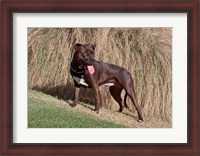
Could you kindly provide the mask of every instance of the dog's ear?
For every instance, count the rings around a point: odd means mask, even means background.
[[[95,53],[96,44],[91,44],[91,48]]]
[[[90,49],[94,54],[95,52],[96,45],[94,44],[85,44],[84,46],[88,49]]]
[[[73,47],[73,49],[77,50],[78,48],[79,47],[83,45],[79,43],[76,43]]]

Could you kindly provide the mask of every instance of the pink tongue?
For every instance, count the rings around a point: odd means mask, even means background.
[[[94,67],[91,65],[92,66],[87,66],[87,68],[90,74],[93,74],[95,71]]]

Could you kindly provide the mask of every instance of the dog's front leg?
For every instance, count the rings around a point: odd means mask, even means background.
[[[72,104],[70,104],[71,107],[75,107],[77,104],[78,99],[79,97],[80,87],[75,86],[74,96],[74,100]]]
[[[98,86],[94,86],[93,88],[95,92],[95,101],[96,99],[95,103],[95,107],[94,112],[99,113],[100,102],[100,98],[99,87]]]

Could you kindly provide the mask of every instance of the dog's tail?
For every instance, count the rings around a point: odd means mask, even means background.
[[[124,104],[127,109],[128,107],[126,101],[128,95],[129,94],[125,93],[124,100]]]

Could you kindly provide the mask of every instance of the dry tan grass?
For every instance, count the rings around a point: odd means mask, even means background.
[[[132,75],[136,90],[138,102],[143,106],[147,117],[151,117],[170,122],[172,117],[172,28],[101,28],[85,29],[78,28],[74,29],[39,28],[32,28],[28,30],[28,78],[29,88],[36,89],[63,99],[71,99],[73,91],[73,85],[71,77],[69,73],[69,67],[72,51],[72,46],[76,43],[96,43],[96,59],[102,61],[116,64],[125,67]],[[114,109],[118,108],[118,106],[108,93],[108,88],[104,87],[101,87],[101,91],[103,102],[103,106]],[[90,103],[94,103],[93,91],[87,89],[81,92],[81,100]],[[135,111],[129,100],[127,101],[131,111]]]

